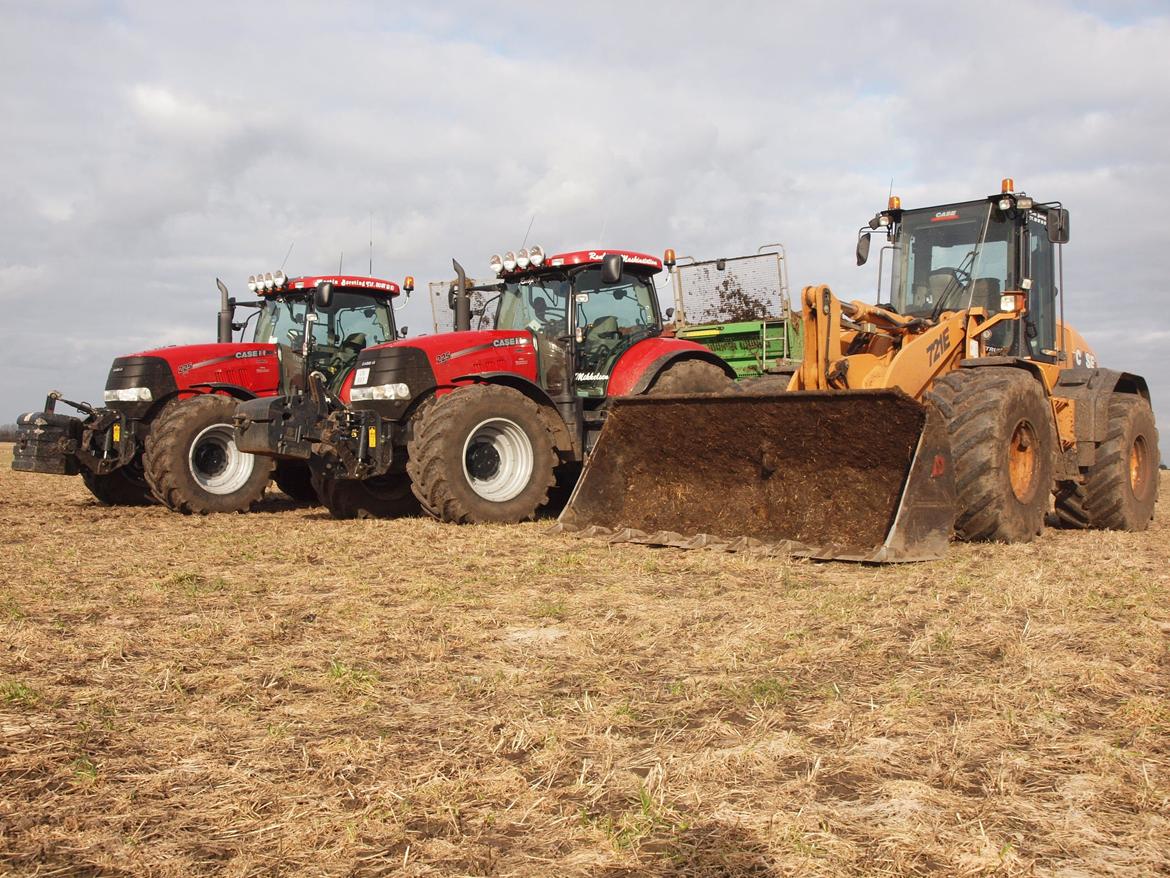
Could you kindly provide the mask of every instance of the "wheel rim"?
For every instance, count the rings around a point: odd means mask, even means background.
[[[252,474],[255,463],[253,455],[240,452],[236,446],[232,426],[223,424],[216,424],[206,428],[197,435],[189,449],[189,471],[199,487],[213,495],[225,495],[235,493],[245,485]]]
[[[1038,456],[1038,447],[1036,431],[1028,421],[1023,420],[1016,425],[1011,438],[1009,454],[1009,474],[1012,491],[1021,503],[1029,502],[1035,493]]]
[[[490,502],[505,502],[519,495],[529,483],[534,469],[534,454],[532,444],[526,433],[513,421],[501,418],[494,418],[482,422],[471,431],[463,449],[463,471],[468,484],[477,495]]]
[[[1147,463],[1149,454],[1145,436],[1139,435],[1134,439],[1129,456],[1129,480],[1131,489],[1135,497],[1143,497],[1145,492],[1148,480],[1148,472]]]

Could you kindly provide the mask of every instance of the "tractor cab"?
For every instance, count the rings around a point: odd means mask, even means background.
[[[889,245],[882,251],[891,251],[890,304],[898,314],[936,321],[942,313],[981,308],[990,316],[1006,311],[1022,310],[1022,319],[998,323],[986,340],[989,354],[1018,356],[1048,362],[1058,361],[1057,328],[1061,245],[1068,240],[1068,212],[1057,203],[1038,204],[1023,192],[1015,192],[1012,179],[1004,179],[1001,193],[981,200],[909,210],[901,209],[900,199],[892,195],[887,210],[875,216],[861,232],[857,253],[859,266],[868,256],[870,230],[885,229]],[[879,302],[883,271],[879,269]]]
[[[498,277],[495,329],[525,331],[532,334],[537,352],[539,384],[554,398],[581,398],[586,408],[595,408],[606,398],[615,366],[624,353],[640,341],[662,333],[662,321],[653,276],[663,268],[658,258],[630,251],[576,251],[546,257],[540,247],[492,257],[489,264]]]
[[[260,301],[250,306],[258,309],[253,339],[254,343],[277,345],[281,360],[282,384],[285,389],[303,386],[304,375],[319,371],[325,378],[327,386],[334,387],[352,367],[360,351],[367,347],[396,340],[398,336],[392,302],[401,292],[399,285],[391,281],[372,277],[335,275],[288,278],[279,272],[249,277],[248,287],[260,297]],[[250,318],[243,324],[233,324],[233,328],[244,329]],[[408,292],[412,289],[412,278],[406,280]]]

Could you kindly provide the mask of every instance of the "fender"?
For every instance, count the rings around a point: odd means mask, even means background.
[[[472,383],[495,384],[512,388],[522,393],[538,405],[548,425],[552,431],[557,450],[563,452],[574,452],[575,448],[571,432],[552,398],[538,385],[521,375],[512,372],[499,371],[485,373],[462,375],[452,380],[458,383]]]
[[[1077,443],[1077,462],[1080,467],[1090,467],[1095,459],[1097,446],[1107,437],[1109,404],[1113,393],[1124,393],[1133,394],[1150,401],[1148,386],[1144,378],[1130,373],[1101,368],[1072,368],[1061,371],[1058,382],[1053,392],[1055,396],[1073,400],[1076,405],[1075,432]]]
[[[259,394],[250,389],[236,384],[217,382],[206,382],[189,385],[185,390],[196,390],[205,389],[209,393],[222,393],[243,401],[258,398]]]
[[[611,374],[607,393],[609,397],[643,394],[664,369],[678,360],[699,360],[710,363],[722,369],[729,378],[736,380],[734,370],[724,361],[705,347],[694,342],[673,338],[654,337],[640,342],[625,351],[618,360]]]

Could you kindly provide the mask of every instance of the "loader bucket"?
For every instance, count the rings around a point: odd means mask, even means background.
[[[757,548],[816,558],[876,562],[928,560],[942,557],[952,532],[955,502],[949,441],[939,415],[896,389],[681,396],[632,396],[615,400],[590,458],[560,520],[560,529],[619,540],[688,547],[715,544],[736,551]]]

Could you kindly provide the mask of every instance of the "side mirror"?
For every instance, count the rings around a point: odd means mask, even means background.
[[[1069,242],[1069,212],[1066,208],[1059,209],[1048,209],[1047,214],[1047,233],[1049,241],[1056,244],[1063,244]]]
[[[866,232],[865,234],[859,237],[856,250],[856,262],[857,266],[862,266],[867,262],[869,255],[871,243],[871,238],[870,233]]]
[[[398,331],[398,338],[406,338],[408,333],[408,326],[401,326]]]
[[[666,309],[664,313],[665,318],[668,320],[672,319],[675,312],[675,309],[672,307]]]
[[[606,285],[616,284],[621,280],[623,271],[623,257],[619,254],[612,254],[608,253],[603,257],[601,282]]]
[[[314,306],[318,309],[326,309],[330,307],[332,300],[332,287],[330,283],[324,282],[319,282],[315,288],[314,297]]]

